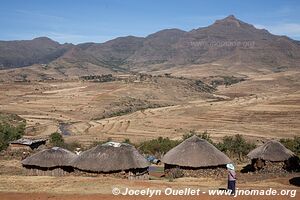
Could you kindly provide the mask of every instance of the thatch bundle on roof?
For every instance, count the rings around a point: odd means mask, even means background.
[[[296,167],[299,166],[299,158],[291,151],[279,142],[275,140],[269,140],[264,144],[249,152],[247,156],[252,160],[251,164],[254,170],[259,170],[265,168],[266,168],[268,162],[270,166],[272,165],[273,171],[279,169],[275,169],[276,167],[282,169],[282,165],[285,169],[292,170]],[[274,164],[271,163],[278,162],[278,165]],[[284,166],[282,163],[281,164],[279,162],[283,162],[284,162]]]
[[[29,175],[52,175],[57,176],[64,175],[68,173],[73,171],[72,167],[70,166],[70,162],[77,157],[77,155],[65,149],[58,147],[54,147],[52,148],[43,150],[23,160],[22,163],[23,166],[26,170]]]
[[[124,143],[118,143],[108,142],[108,143],[96,146],[82,153],[75,159],[71,163],[73,167],[82,171],[93,173],[109,173],[126,172],[136,174],[136,172],[143,174],[148,172],[149,163],[136,149],[134,146]]]
[[[168,172],[169,169],[175,168],[179,169],[188,170],[188,172],[186,171],[189,175],[194,170],[199,170],[199,176],[204,172],[211,169],[212,173],[221,173],[225,170],[218,171],[217,168],[225,168],[225,165],[232,162],[225,154],[220,151],[214,146],[205,140],[198,137],[194,135],[183,142],[166,153],[162,160],[165,164],[165,168]]]

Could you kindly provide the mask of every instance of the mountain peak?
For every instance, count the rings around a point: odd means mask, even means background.
[[[57,46],[61,45],[57,42],[47,37],[39,37],[35,38],[31,41],[37,43],[41,45],[46,45],[59,47]]]
[[[217,27],[221,29],[223,29],[225,27],[237,29],[247,29],[249,31],[253,31],[257,29],[252,25],[240,20],[233,15],[230,15],[224,18],[225,19],[216,20],[214,24],[210,25],[213,27]]]
[[[234,15],[230,15],[225,18],[222,20],[234,20],[238,21],[238,20]]]
[[[216,20],[214,24],[212,25],[219,25],[217,24],[228,25],[233,25],[239,27],[240,27],[243,22],[238,19],[233,15],[230,15],[225,18],[220,20]]]
[[[37,37],[32,40],[46,41],[53,41],[53,40],[47,37],[43,36],[41,37]]]

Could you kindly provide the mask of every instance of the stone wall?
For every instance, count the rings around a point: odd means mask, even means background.
[[[215,178],[226,178],[228,173],[226,169],[227,168],[222,167],[202,168],[197,168],[181,167],[177,166],[167,165],[165,167],[165,176],[169,178],[191,177],[196,177]]]
[[[149,179],[149,175],[148,170],[143,169],[135,170],[131,170],[112,172],[104,172],[106,173],[100,172],[83,171],[81,170],[75,169],[74,174],[75,176],[79,176],[98,177],[112,177],[125,179],[134,180],[147,180]]]
[[[24,166],[24,171],[26,175],[31,176],[66,176],[71,174],[71,172],[67,170],[63,170],[65,169],[59,167],[55,168],[41,168],[27,167],[25,168]]]

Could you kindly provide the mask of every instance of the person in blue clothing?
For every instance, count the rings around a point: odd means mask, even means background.
[[[236,194],[235,193],[236,183],[236,175],[235,168],[233,164],[227,164],[226,166],[228,170],[228,190],[230,190],[232,195]]]

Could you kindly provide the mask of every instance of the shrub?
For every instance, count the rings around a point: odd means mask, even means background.
[[[250,151],[256,147],[256,145],[252,143],[248,142],[244,139],[242,135],[236,134],[238,135],[232,136],[225,136],[223,139],[223,141],[217,144],[216,145],[218,149],[224,152],[230,156],[231,157],[238,157],[239,160],[242,161],[243,157],[247,155]]]
[[[198,133],[194,130],[192,130],[188,133],[183,135],[182,139],[183,141],[193,136],[194,135],[198,136],[199,138],[207,140],[208,142],[214,145],[214,143],[211,138],[210,134],[206,131],[205,131],[202,133]]]
[[[221,85],[229,86],[240,82],[245,81],[245,80],[246,79],[237,77],[231,76],[221,76],[220,78],[222,79],[213,80],[211,83],[211,85],[215,87]]]
[[[110,74],[105,74],[103,75],[93,75],[81,76],[80,78],[84,80],[89,80],[89,81],[91,80],[95,82],[110,82],[115,81],[118,79],[112,76],[114,75]]]
[[[159,155],[159,156],[166,153],[167,152],[174,147],[178,145],[181,141],[175,140],[171,140],[168,138],[158,137],[160,138],[149,140],[150,141],[145,141],[139,144],[138,147],[142,152],[146,154]]]
[[[50,142],[51,146],[54,146],[64,148],[70,151],[75,151],[77,147],[78,148],[82,148],[82,145],[79,143],[75,141],[75,142],[66,143],[64,140],[63,136],[60,133],[56,132],[55,132],[50,135]]]
[[[24,135],[25,131],[25,122],[22,122],[15,126],[7,123],[0,124],[0,151],[6,149],[11,141],[19,139]]]
[[[300,138],[299,136],[295,136],[293,139],[287,138],[289,139],[280,139],[280,141],[284,146],[292,151],[299,156],[300,156]]]
[[[50,143],[52,146],[63,147],[64,147],[65,143],[63,137],[60,133],[56,132],[55,132],[51,134],[50,137]]]
[[[105,143],[113,141],[112,140],[112,138],[108,137],[110,138],[108,138],[104,141],[95,141],[91,144],[89,145],[87,149],[89,149],[99,145],[101,145]]]

